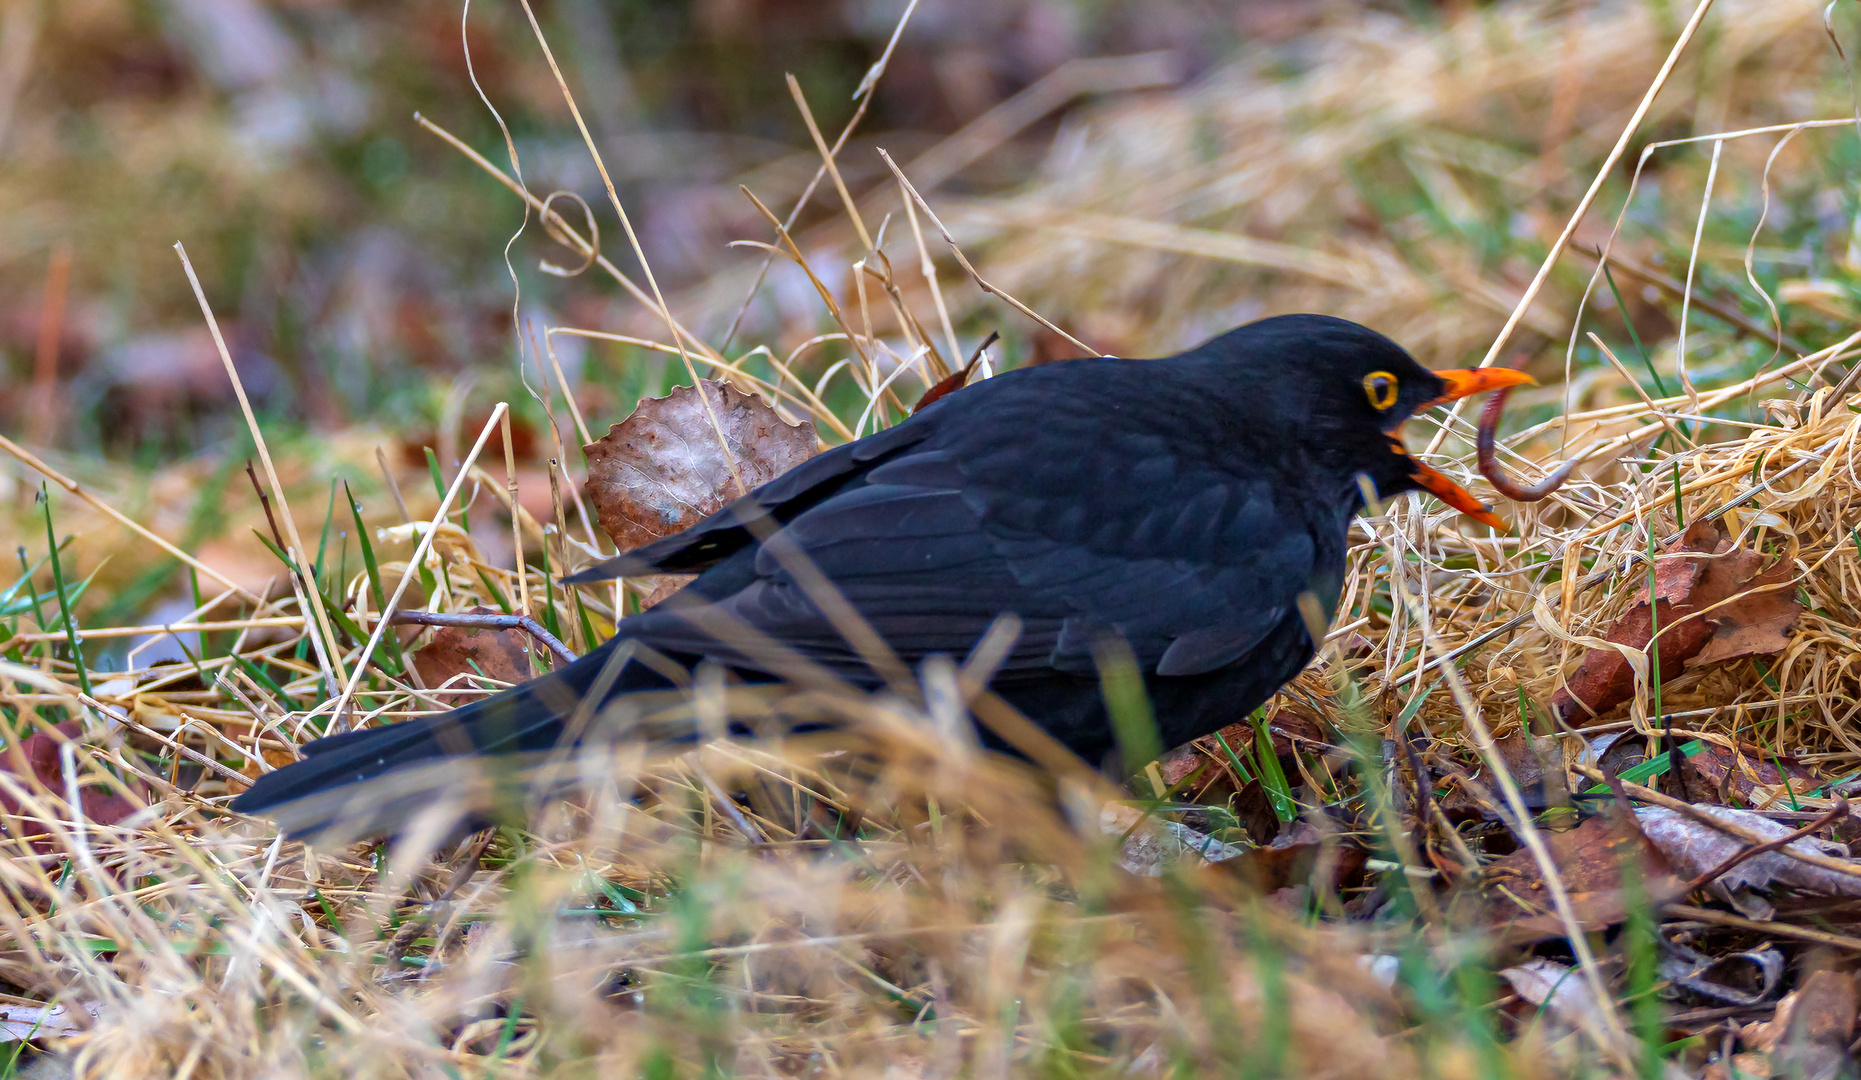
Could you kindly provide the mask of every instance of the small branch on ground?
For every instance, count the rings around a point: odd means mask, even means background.
[[[530,616],[520,615],[461,613],[445,613],[415,610],[396,612],[389,622],[395,625],[409,625],[522,630],[550,651],[559,665],[567,665],[578,658],[557,638]]]

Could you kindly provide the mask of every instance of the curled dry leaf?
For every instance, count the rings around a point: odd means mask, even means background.
[[[16,747],[0,750],[0,769],[23,778],[26,787],[40,790],[62,802],[67,789],[60,753],[61,743],[82,739],[83,725],[77,721],[65,721],[50,731],[37,731]],[[79,789],[80,808],[87,821],[103,825],[113,825],[127,818],[140,808],[136,802],[105,787],[89,786]],[[30,818],[23,822],[13,820],[26,811],[22,803],[0,788],[0,810],[9,820],[8,829],[18,835],[44,835],[48,830],[32,823]],[[52,841],[48,838],[34,841],[34,849],[42,851],[52,850]],[[140,784],[131,788],[141,794]]]
[[[1768,1000],[1777,987],[1784,973],[1785,957],[1776,947],[1767,943],[1752,949],[1715,956],[1701,953],[1677,938],[1663,940],[1658,970],[1661,977],[1690,992],[1719,1002],[1748,1007]]]
[[[1712,883],[1711,890],[1741,908],[1761,906],[1749,891],[1779,883],[1810,892],[1839,896],[1861,896],[1861,879],[1791,858],[1791,851],[1848,858],[1846,846],[1807,837],[1791,842],[1784,850],[1765,852],[1736,865]],[[1635,812],[1645,835],[1662,851],[1680,873],[1691,879],[1716,867],[1748,846],[1747,842],[1665,807],[1641,807]],[[1794,828],[1753,812],[1708,804],[1694,804],[1696,810],[1709,818],[1741,826],[1774,841],[1790,834]]]
[[[1678,675],[1684,668],[1779,652],[1787,646],[1801,608],[1790,586],[1791,570],[1782,560],[1768,567],[1762,553],[1735,548],[1716,522],[1696,522],[1656,560],[1653,614],[1646,585],[1641,586],[1638,599],[1603,635],[1609,641],[1642,651],[1649,647],[1655,619],[1661,628],[1658,642],[1663,679]],[[1615,649],[1595,648],[1585,655],[1579,668],[1553,698],[1553,710],[1565,721],[1599,715],[1630,699],[1634,693],[1633,671],[1627,660]]]
[[[531,638],[518,629],[499,630],[459,627],[441,627],[436,630],[429,644],[414,652],[411,659],[424,685],[436,689],[461,676],[478,674],[507,683],[519,683],[531,678]],[[453,707],[478,699],[482,695],[463,692],[438,692],[432,695],[435,699]],[[497,614],[491,608],[475,607],[471,614]],[[467,682],[459,685],[474,686],[478,684]]]
[[[1809,975],[1800,987],[1781,1000],[1772,1020],[1746,1024],[1739,1034],[1748,1053],[1738,1055],[1740,1070],[1746,1076],[1785,1076],[1807,1080],[1825,1080],[1842,1074],[1857,1015],[1857,991],[1853,975],[1823,969]]]
[[[688,528],[753,489],[813,456],[820,446],[812,423],[789,424],[760,399],[721,382],[699,379],[698,388],[678,387],[664,397],[642,400],[627,420],[612,426],[606,436],[584,447],[588,462],[588,477],[584,489],[602,528],[623,553]],[[706,397],[722,431],[722,442],[705,408]],[[740,492],[730,470],[733,461],[745,489]]]

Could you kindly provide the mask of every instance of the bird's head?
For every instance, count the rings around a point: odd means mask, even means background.
[[[1424,410],[1480,393],[1534,382],[1528,375],[1504,368],[1428,370],[1388,337],[1347,320],[1315,315],[1292,315],[1261,320],[1208,343],[1231,358],[1271,367],[1267,388],[1297,438],[1308,440],[1313,453],[1345,473],[1366,475],[1382,497],[1420,488],[1479,521],[1503,530],[1505,523],[1473,495],[1409,453],[1401,438],[1401,425]]]

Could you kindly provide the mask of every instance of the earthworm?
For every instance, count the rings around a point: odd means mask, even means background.
[[[1578,463],[1575,459],[1567,460],[1536,484],[1523,485],[1513,479],[1503,470],[1496,457],[1497,429],[1511,387],[1502,387],[1491,393],[1482,413],[1476,434],[1476,452],[1479,471],[1498,493],[1513,501],[1534,502],[1543,500],[1564,483]]]

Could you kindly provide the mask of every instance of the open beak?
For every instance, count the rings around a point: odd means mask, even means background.
[[[1437,370],[1433,373],[1448,385],[1442,396],[1427,403],[1424,408],[1442,405],[1483,392],[1520,385],[1536,385],[1535,380],[1520,371],[1494,366],[1485,368]],[[1430,466],[1417,461],[1411,477],[1417,485],[1450,506],[1482,523],[1502,531],[1507,528],[1506,523],[1470,493]],[[1406,455],[1406,451],[1398,442],[1397,449]]]

